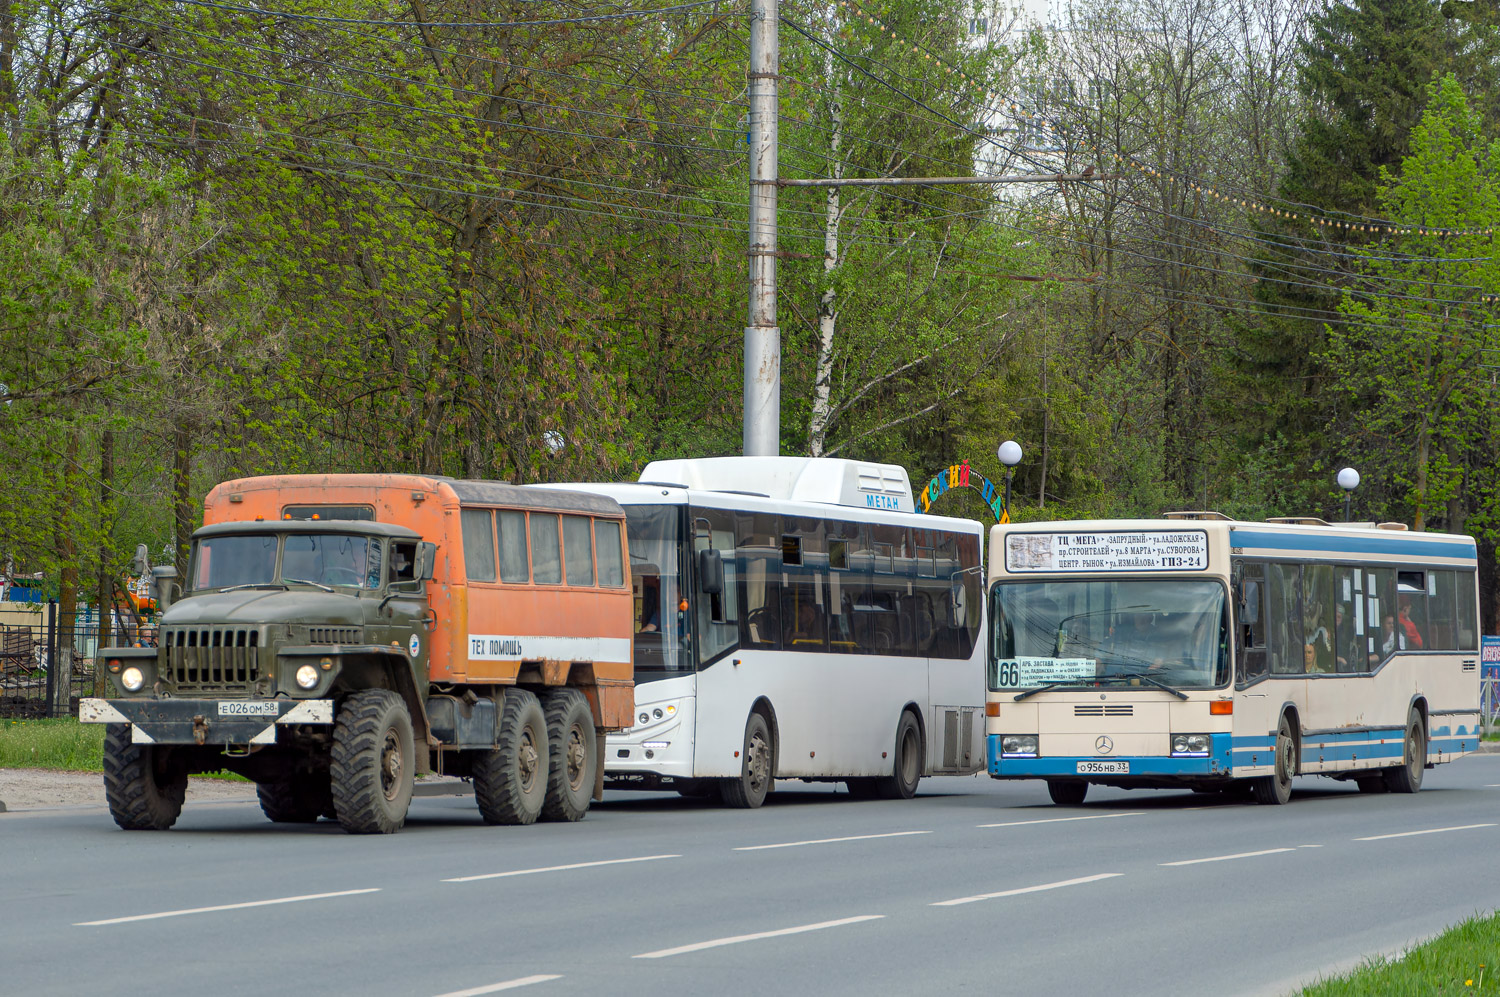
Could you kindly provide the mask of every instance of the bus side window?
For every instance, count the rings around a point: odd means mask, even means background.
[[[780,617],[781,529],[780,517],[773,514],[741,512],[736,514],[736,572],[739,578],[740,640],[742,647],[773,649],[779,646],[781,634]]]
[[[1271,675],[1304,674],[1307,666],[1307,651],[1302,624],[1299,565],[1293,564],[1273,564],[1265,565],[1267,581],[1266,620],[1265,625]]]
[[[1471,572],[1458,572],[1456,576],[1456,614],[1458,643],[1457,650],[1474,651],[1478,649],[1478,639],[1476,613],[1476,575]]]
[[[1458,650],[1456,619],[1456,572],[1443,570],[1428,570],[1427,575],[1428,596],[1427,603],[1427,625],[1425,649],[1446,650]]]
[[[739,646],[738,577],[733,513],[711,509],[694,509],[693,514],[693,569],[696,573],[695,586],[696,621],[699,637],[700,666]],[[717,561],[718,591],[710,593],[705,571],[712,568]]]
[[[1367,655],[1365,650],[1363,606],[1361,596],[1361,584],[1363,573],[1357,569],[1341,566],[1336,569],[1335,638],[1336,660],[1336,670],[1341,673],[1362,672],[1367,669]]]
[[[1260,563],[1237,564],[1236,635],[1236,648],[1239,661],[1240,681],[1248,683],[1266,675],[1265,604],[1264,568]]]

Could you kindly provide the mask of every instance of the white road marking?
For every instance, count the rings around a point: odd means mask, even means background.
[[[678,858],[683,856],[676,854],[664,854],[629,858],[596,861],[493,873],[445,879],[441,882],[457,883],[519,876],[594,867]]]
[[[633,957],[639,959],[657,959],[739,943],[814,931],[884,918],[886,915],[862,915],[847,918],[788,928],[728,937],[640,954]]]
[[[1039,892],[1065,887],[1084,884],[1121,876],[1121,873],[1107,873],[1078,878],[1046,884],[979,895],[932,903],[931,906],[955,906],[985,900]]]
[[[928,834],[934,832],[925,830],[917,830],[830,838],[809,840],[752,846],[743,846],[732,849],[738,851],[745,851],[762,850],[801,846],[895,837]]]
[[[1159,864],[1166,867],[1179,866],[1240,859],[1293,851],[1296,849],[1284,847],[1257,851],[1178,861]]]
[[[1319,848],[1324,847],[1322,844],[1306,844],[1297,846],[1298,848],[1307,849]]]
[[[1429,829],[1363,837],[1352,839],[1358,841],[1373,841],[1461,830],[1500,826],[1495,823],[1481,823],[1476,824]]]
[[[545,975],[541,974],[458,991],[449,992],[438,997],[478,997],[482,995],[513,989],[562,978],[560,974]]]
[[[271,899],[189,909],[185,909],[122,917],[86,922],[77,922],[73,926],[100,926],[230,910],[242,909],[380,892],[380,888],[366,888],[345,891]]]
[[[976,825],[980,828],[993,828],[1019,826],[1060,822],[1080,821],[1144,815],[1144,812],[1125,812],[1073,817],[1055,818]]]

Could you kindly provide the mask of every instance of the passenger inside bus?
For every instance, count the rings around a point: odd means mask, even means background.
[[[1406,639],[1406,646],[1415,649],[1420,649],[1424,646],[1422,637],[1416,624],[1411,618],[1411,603],[1409,597],[1403,597],[1400,604],[1398,623]]]

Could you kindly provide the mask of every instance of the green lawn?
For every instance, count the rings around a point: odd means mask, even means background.
[[[82,724],[73,718],[0,720],[0,768],[40,768],[87,772],[101,772],[105,726],[100,724]],[[206,774],[210,777],[237,780],[242,777],[226,772]]]
[[[1454,926],[1436,938],[1412,949],[1400,958],[1374,960],[1346,975],[1322,981],[1303,990],[1302,997],[1428,997],[1432,995],[1476,995],[1500,992],[1500,921],[1498,913],[1472,919]]]

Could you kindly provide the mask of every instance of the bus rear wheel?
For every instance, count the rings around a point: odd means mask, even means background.
[[[892,775],[877,778],[875,784],[876,793],[883,799],[910,799],[914,795],[921,777],[923,768],[923,756],[921,731],[913,715],[908,711],[903,711],[896,733]]]
[[[747,722],[742,751],[742,772],[739,777],[725,779],[719,784],[724,803],[732,808],[751,809],[761,807],[769,790],[773,776],[774,750],[768,724],[760,712],[751,713]]]
[[[1384,770],[1384,782],[1389,792],[1402,793],[1417,793],[1421,788],[1427,753],[1426,737],[1420,714],[1414,708],[1409,714],[1406,733],[1403,743],[1403,765]]]
[[[1296,771],[1295,746],[1289,720],[1284,715],[1279,722],[1274,751],[1274,771],[1272,775],[1255,778],[1252,783],[1256,803],[1268,805],[1283,805],[1290,801],[1292,779]]]
[[[1079,805],[1085,800],[1089,784],[1082,780],[1048,780],[1047,784],[1049,795],[1055,805]]]

